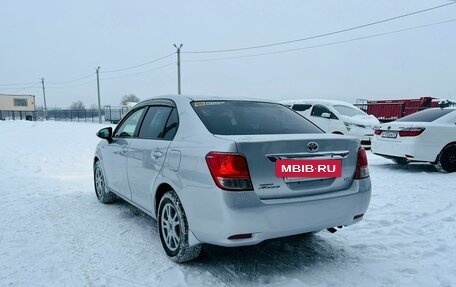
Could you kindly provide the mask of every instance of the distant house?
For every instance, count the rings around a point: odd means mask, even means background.
[[[0,94],[0,119],[3,119],[7,117],[13,118],[13,119],[17,117],[21,119],[27,116],[34,115],[36,110],[35,97],[34,95],[22,95],[4,94]]]

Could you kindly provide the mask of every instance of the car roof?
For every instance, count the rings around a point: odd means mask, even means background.
[[[432,108],[430,109],[445,109],[456,110],[456,106],[454,107],[446,107],[442,108],[438,107]]]
[[[264,99],[245,97],[231,97],[233,96],[226,97],[206,95],[182,95],[170,94],[172,95],[167,95],[152,97],[140,102],[138,105],[143,105],[150,101],[157,100],[164,100],[181,101],[184,99],[189,102],[192,101],[251,101],[262,102],[279,103],[275,101]]]
[[[343,101],[338,100],[320,99],[299,99],[297,100],[288,100],[280,101],[281,103],[286,104],[292,105],[295,104],[317,104],[336,105],[341,105],[353,107],[353,104]]]

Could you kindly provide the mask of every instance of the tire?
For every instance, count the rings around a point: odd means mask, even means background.
[[[438,157],[437,161],[435,165],[436,169],[441,172],[445,173],[449,173],[456,172],[456,143],[454,144],[450,144],[445,147],[441,152]]]
[[[167,191],[160,200],[157,219],[158,221],[158,230],[163,248],[167,256],[173,261],[179,263],[190,261],[195,259],[200,255],[202,247],[201,244],[190,247],[188,243],[188,234],[189,232],[187,219],[182,205],[177,195],[174,191]]]
[[[406,158],[398,158],[400,157],[391,159],[393,162],[397,164],[402,166],[406,165],[410,163]]]
[[[111,203],[115,201],[116,199],[116,195],[112,192],[107,190],[104,174],[101,165],[100,161],[97,161],[94,165],[94,181],[95,193],[99,201],[105,204]]]

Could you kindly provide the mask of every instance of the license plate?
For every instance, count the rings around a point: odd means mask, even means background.
[[[326,160],[277,160],[275,163],[275,173],[276,177],[292,179],[303,178],[332,178],[341,177],[342,173],[342,160],[324,159]]]
[[[383,131],[382,134],[382,138],[396,138],[397,136],[397,132],[385,131]]]

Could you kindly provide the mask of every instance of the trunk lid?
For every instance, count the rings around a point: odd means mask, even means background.
[[[260,199],[270,199],[287,198],[307,196],[321,194],[346,189],[352,184],[356,167],[357,153],[360,145],[358,140],[352,137],[328,134],[284,134],[280,135],[250,135],[216,136],[218,137],[235,141],[239,153],[243,154],[246,158],[254,190]],[[340,159],[342,162],[342,176],[338,178],[279,178],[275,176],[275,161],[278,159]],[[312,142],[318,143],[318,151],[309,151],[308,144]]]

